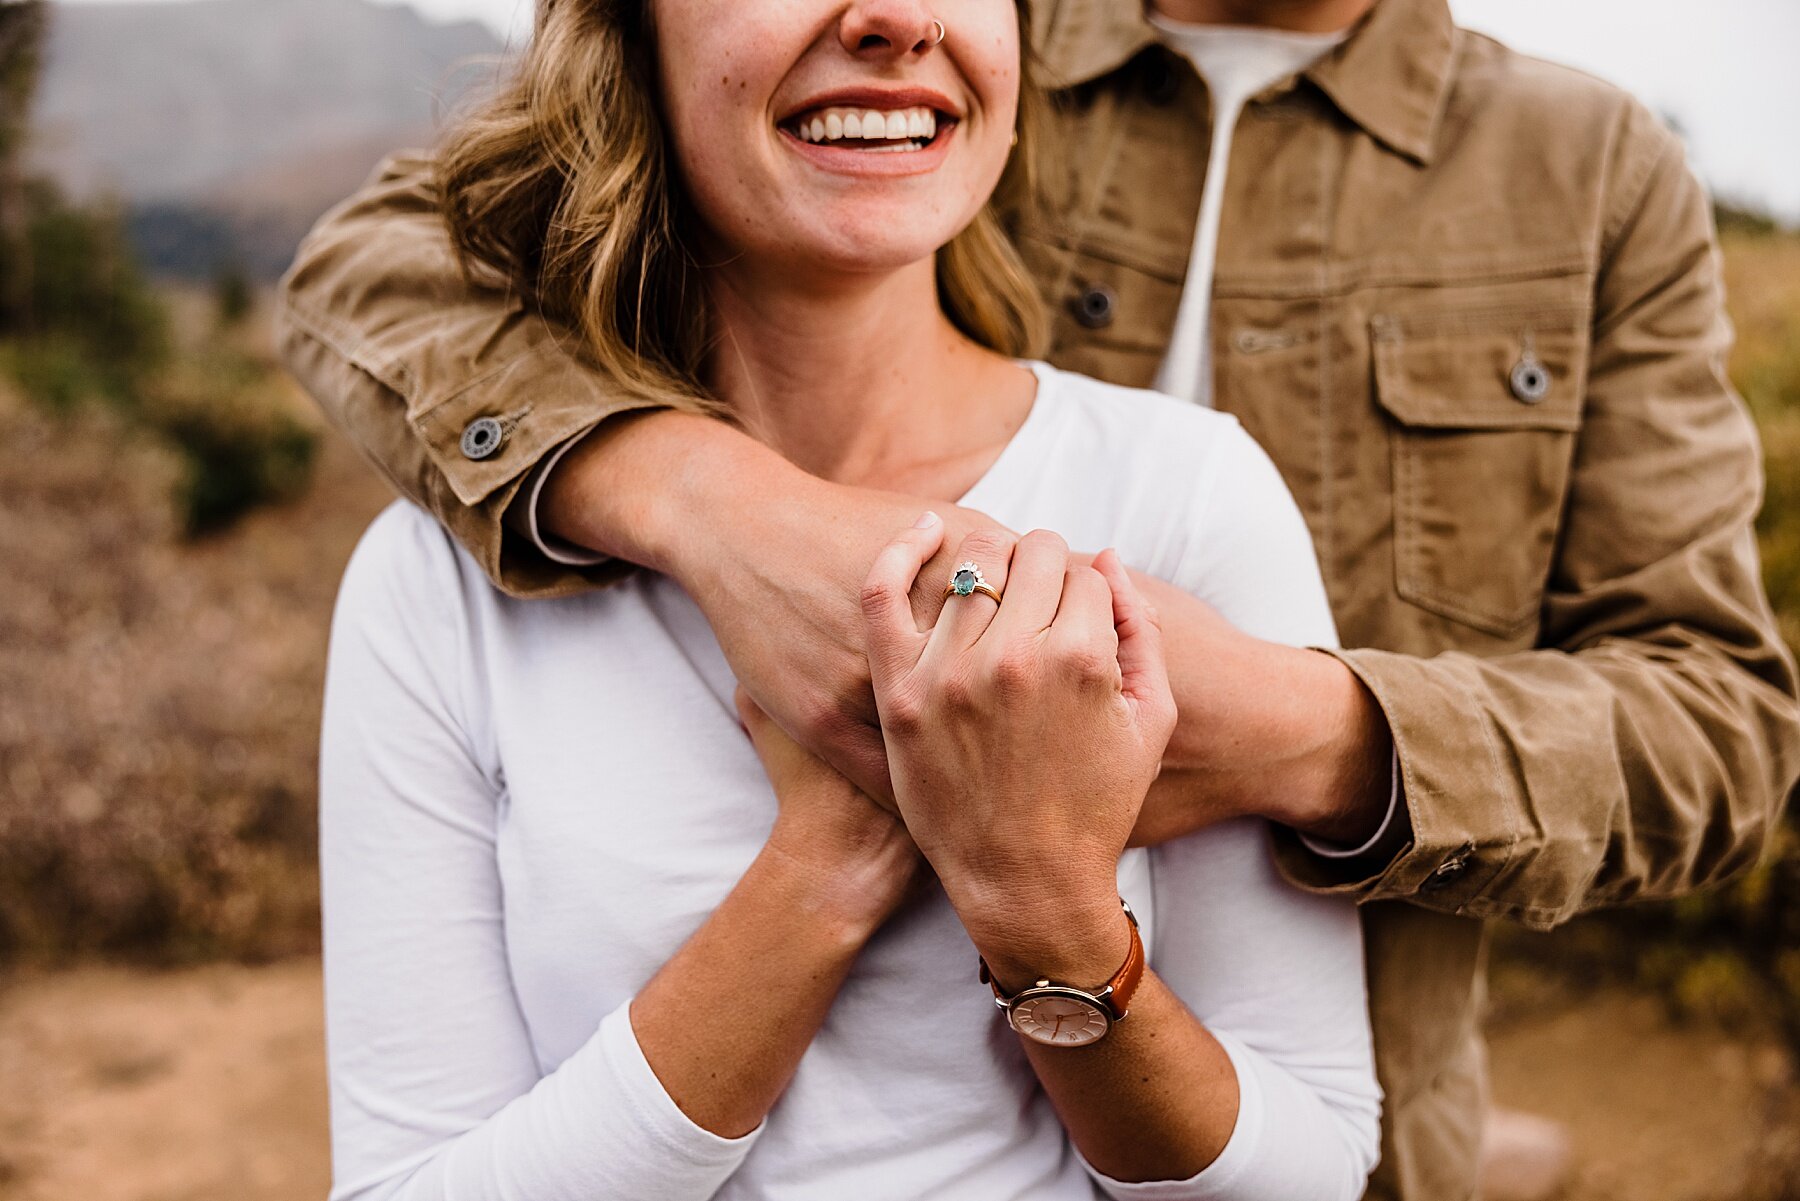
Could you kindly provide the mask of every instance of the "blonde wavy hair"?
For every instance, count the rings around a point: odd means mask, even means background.
[[[687,208],[660,109],[650,0],[540,0],[534,39],[498,92],[458,118],[446,133],[436,161],[444,213],[465,273],[494,272],[547,317],[577,331],[587,356],[629,394],[682,407],[711,407],[698,378],[710,334],[697,266],[682,238]],[[1022,54],[1018,141],[994,195],[974,221],[936,254],[939,303],[954,325],[978,344],[1013,357],[1034,357],[1046,342],[1049,316],[1008,232],[1035,195],[1039,129],[1047,103],[1030,63],[1027,0],[1018,0]]]

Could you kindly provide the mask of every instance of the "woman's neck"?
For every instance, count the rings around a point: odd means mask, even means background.
[[[813,475],[839,482],[954,499],[978,479],[1024,420],[1034,392],[1030,375],[1002,357],[973,344],[944,317],[937,299],[934,263],[926,260],[888,274],[838,278],[771,279],[770,274],[738,263],[715,269],[708,280],[715,339],[705,367],[706,384],[749,432]]]

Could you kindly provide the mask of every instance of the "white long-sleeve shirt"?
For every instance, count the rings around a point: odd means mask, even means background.
[[[1018,1044],[974,973],[975,952],[940,891],[903,910],[864,950],[782,1099],[756,1133],[730,1141],[696,1126],[674,1105],[637,1047],[629,1001],[731,889],[766,840],[777,802],[732,707],[732,675],[700,611],[670,579],[645,575],[612,589],[558,600],[516,601],[502,596],[430,517],[401,502],[374,523],[349,566],[334,621],[322,749],[321,840],[334,1200],[477,1201],[829,1201],[1147,1198],[1343,1201],[1359,1196],[1377,1154],[1379,1101],[1367,1024],[1359,923],[1349,904],[1298,893],[1275,874],[1260,822],[1228,823],[1122,860],[1119,887],[1141,917],[1151,965],[1224,1044],[1240,1081],[1240,1117],[1223,1155],[1190,1181],[1124,1185],[1091,1171],[1069,1143]],[[1336,644],[1307,529],[1270,461],[1230,417],[1036,365],[1039,393],[1024,426],[963,501],[1016,528],[1054,527],[1078,547],[1116,546],[1127,563],[1188,587],[1249,633],[1297,645]]]

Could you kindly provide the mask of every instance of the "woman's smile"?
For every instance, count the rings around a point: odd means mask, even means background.
[[[664,0],[656,6],[662,113],[678,168],[713,261],[740,263],[755,261],[849,278],[926,262],[979,217],[1011,157],[1020,81],[1020,8],[1011,0],[973,0],[942,21],[913,0],[879,0],[847,6],[822,0],[745,0],[725,7],[703,0]]]
[[[937,169],[947,154],[962,113],[954,102],[936,90],[918,87],[884,88],[866,86],[836,89],[813,97],[776,123],[785,144],[819,169],[838,174],[891,176],[921,174]]]

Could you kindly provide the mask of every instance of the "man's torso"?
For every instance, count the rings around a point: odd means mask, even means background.
[[[1366,26],[1321,67],[1250,102],[1238,123],[1226,185],[1211,324],[1215,405],[1237,416],[1273,456],[1308,519],[1343,642],[1427,656],[1454,650],[1485,656],[1533,648],[1580,432],[1595,287],[1620,189],[1647,172],[1664,146],[1632,123],[1638,115],[1623,95],[1583,75],[1530,60],[1453,26],[1441,0],[1382,0]],[[1116,382],[1146,387],[1155,379],[1175,323],[1205,172],[1209,113],[1205,89],[1186,62],[1149,38],[1128,3],[1065,0],[1039,13],[1038,31],[1052,75],[1084,81],[1062,92],[1048,212],[1029,220],[1019,240],[1055,311],[1054,363]],[[1478,907],[1459,917],[1390,902],[1365,909],[1373,1022],[1387,1109],[1383,1156],[1371,1197],[1447,1201],[1472,1192],[1484,1082],[1478,1029],[1485,945]]]

